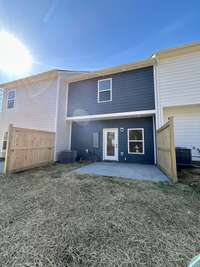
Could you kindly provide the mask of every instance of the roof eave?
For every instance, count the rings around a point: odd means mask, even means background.
[[[189,45],[185,45],[174,48],[162,50],[152,55],[152,58],[158,60],[167,58],[172,57],[174,57],[182,55],[196,52],[200,52],[200,42],[196,42]]]
[[[90,72],[92,73],[78,75],[66,81],[68,83],[70,83],[78,81],[90,79],[98,77],[100,77],[113,74],[127,71],[141,68],[146,67],[153,66],[154,62],[154,60],[152,57],[151,59],[140,61],[133,63],[121,65],[117,67],[110,68],[101,70],[100,71]]]
[[[41,81],[49,79],[56,79],[58,77],[59,71],[57,70],[52,70],[45,72],[34,75],[27,77],[23,78],[13,81],[1,84],[0,83],[0,88],[7,89],[13,88],[14,87],[18,87],[25,84],[30,84],[32,83]]]

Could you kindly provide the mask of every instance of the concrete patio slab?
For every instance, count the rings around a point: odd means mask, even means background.
[[[0,173],[3,173],[4,167],[4,161],[0,160]]]
[[[169,178],[154,165],[136,164],[112,162],[96,162],[72,171],[79,174],[85,174],[103,176],[114,176],[124,178],[140,180],[145,180],[159,182],[170,182]]]

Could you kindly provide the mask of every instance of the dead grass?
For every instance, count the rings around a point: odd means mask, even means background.
[[[192,257],[200,252],[200,194],[187,185],[178,184],[174,186],[169,185],[127,180],[115,178],[85,176],[69,173],[70,170],[78,166],[66,165],[58,165],[9,176],[0,176],[1,181],[0,192],[0,266],[29,266],[33,267],[40,266],[144,266],[185,266]]]
[[[186,184],[190,186],[196,191],[200,193],[200,167],[198,168],[188,168],[179,170],[178,175],[179,182]]]

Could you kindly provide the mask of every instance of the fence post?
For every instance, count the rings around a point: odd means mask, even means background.
[[[177,182],[177,178],[176,157],[175,145],[174,134],[174,121],[173,117],[169,117],[167,122],[160,128],[157,131],[157,163],[159,168],[172,179],[173,182]]]
[[[176,158],[175,146],[174,133],[174,119],[173,117],[169,117],[170,127],[170,138],[171,154],[171,160],[172,172],[172,176],[173,182],[177,182],[178,181],[177,176]]]
[[[10,155],[10,150],[12,138],[13,132],[13,125],[11,124],[9,125],[8,134],[7,144],[6,151],[5,162],[4,169],[4,173],[8,173],[9,171]]]

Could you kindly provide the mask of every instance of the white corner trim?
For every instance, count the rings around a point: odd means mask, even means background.
[[[92,115],[80,116],[66,117],[66,120],[72,121],[76,121],[93,120],[109,119],[122,118],[136,117],[149,116],[154,115],[156,113],[155,109],[151,110],[136,111],[128,112],[112,113],[104,114]]]
[[[70,123],[69,128],[70,126],[69,133],[69,149],[71,152],[71,147],[72,133],[72,121],[68,122]]]
[[[57,82],[56,93],[56,104],[55,119],[55,127],[54,125],[55,129],[55,147],[54,156],[54,160],[56,160],[56,155],[57,139],[57,131],[58,115],[59,102],[60,92],[60,75],[58,74]]]
[[[67,82],[66,87],[66,109],[65,114],[68,114],[68,99],[69,89],[69,85]]]
[[[153,133],[154,147],[154,164],[157,164],[157,153],[156,146],[157,148],[156,141],[156,123],[154,115],[153,118]]]
[[[156,129],[157,129],[162,126],[163,122],[163,114],[162,109],[163,109],[161,105],[160,97],[159,84],[159,77],[158,72],[157,61],[156,61],[153,67],[154,81],[154,91],[155,101],[156,117]]]
[[[159,113],[158,100],[158,93],[157,89],[158,91],[157,84],[157,75],[156,64],[157,64],[156,61],[153,67],[153,71],[154,83],[154,99],[155,103],[156,117],[156,121],[158,125],[159,116],[158,111]]]

